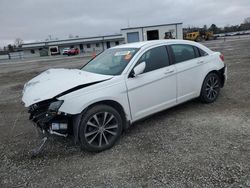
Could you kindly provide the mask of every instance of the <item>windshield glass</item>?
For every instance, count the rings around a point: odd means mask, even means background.
[[[99,74],[110,75],[120,75],[125,68],[136,53],[139,50],[136,48],[117,48],[113,49],[109,49],[105,51],[92,60],[81,69],[88,72],[90,72]]]

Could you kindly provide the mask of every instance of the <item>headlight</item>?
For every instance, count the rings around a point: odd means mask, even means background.
[[[64,101],[62,100],[58,100],[60,101],[52,102],[49,107],[49,111],[54,111],[52,112],[58,111],[59,107],[60,108]]]

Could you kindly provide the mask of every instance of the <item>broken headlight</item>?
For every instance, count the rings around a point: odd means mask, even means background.
[[[62,100],[58,100],[60,101],[53,102],[51,103],[48,109],[48,110],[53,112],[57,112],[59,108],[60,108],[64,101]]]

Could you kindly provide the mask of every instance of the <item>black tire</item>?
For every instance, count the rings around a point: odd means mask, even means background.
[[[218,97],[220,92],[221,84],[221,80],[219,76],[215,73],[209,73],[205,78],[202,86],[200,96],[200,100],[205,103],[211,103],[215,101]]]
[[[81,120],[79,132],[79,136],[80,140],[81,148],[92,152],[98,152],[111,148],[120,137],[122,132],[122,120],[121,116],[117,110],[110,106],[106,105],[96,105],[91,108],[85,113],[84,114]]]

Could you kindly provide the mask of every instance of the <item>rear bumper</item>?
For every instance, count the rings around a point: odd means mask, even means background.
[[[225,66],[224,69],[224,76],[226,82],[228,76],[227,75],[227,66]]]
[[[222,82],[221,83],[221,87],[224,87],[226,81],[228,77],[227,76],[227,66],[226,65],[221,69],[219,70],[220,76]]]

